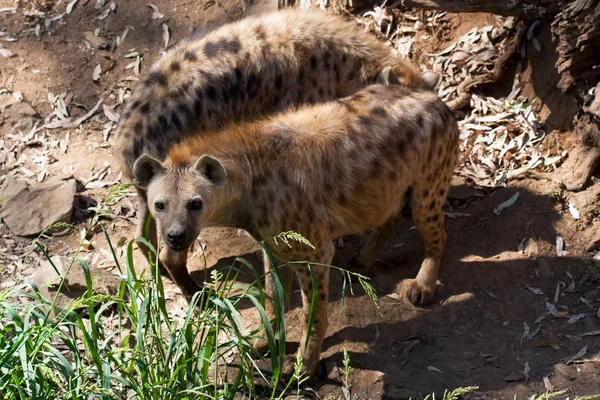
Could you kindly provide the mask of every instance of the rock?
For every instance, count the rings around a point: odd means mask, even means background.
[[[31,280],[38,288],[43,298],[52,303],[60,286],[61,277],[69,267],[71,260],[63,256],[54,256],[48,261],[44,261],[32,276]],[[57,298],[55,305],[60,308],[66,308],[71,301],[80,297],[86,293],[87,287],[85,276],[83,269],[79,263],[74,262]],[[92,279],[92,291],[94,295],[104,295],[113,296],[117,295],[121,280],[117,277],[106,273],[90,265],[90,272]]]
[[[39,114],[28,102],[24,101],[18,101],[7,104],[3,107],[2,112],[3,116],[7,118],[21,119],[25,117],[35,118],[39,118]]]
[[[529,238],[526,242],[523,252],[526,256],[531,257],[537,256],[539,253],[539,249],[537,243],[533,238]]]
[[[451,187],[449,191],[448,198],[458,200],[466,200],[477,195],[477,191],[473,188],[468,185],[463,177],[453,176],[451,183]]]
[[[589,112],[593,114],[597,117],[600,118],[600,84],[599,82],[595,89],[595,97],[592,103],[589,107]]]
[[[65,181],[57,181],[31,186],[22,182],[14,181],[9,182],[0,193],[4,198],[0,206],[0,217],[10,229],[13,234],[20,236],[29,236],[38,234],[55,222],[69,222],[73,211],[76,186],[76,181],[72,179]]]

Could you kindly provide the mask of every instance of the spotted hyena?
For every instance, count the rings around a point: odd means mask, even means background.
[[[315,248],[268,243],[280,263],[299,260],[312,262],[318,289],[316,316],[305,348],[306,331],[300,347],[307,372],[313,374],[318,363],[327,325],[328,268],[320,265],[331,263],[334,255],[333,240],[343,235],[358,234],[370,229],[377,229],[364,248],[376,255],[391,234],[394,219],[409,193],[413,220],[425,242],[425,258],[417,277],[404,283],[409,297],[431,299],[434,293],[446,240],[443,209],[458,155],[458,127],[451,111],[433,92],[419,90],[411,90],[395,85],[373,85],[349,97],[279,115],[267,120],[231,126],[218,134],[190,138],[172,149],[163,163],[144,155],[134,165],[135,176],[140,186],[147,190],[150,209],[171,248],[185,247],[189,237],[195,237],[202,228],[212,226],[235,227],[246,231],[257,240],[273,237],[283,231],[295,231],[307,237]],[[293,271],[299,276],[306,318],[311,307],[313,286],[307,265],[289,264],[280,271],[289,292]],[[178,283],[189,299],[196,290],[180,279]],[[273,281],[270,277],[265,284],[267,294],[275,298]],[[290,358],[284,367],[288,375],[293,369],[294,359]],[[273,307],[268,307],[268,315],[274,318]],[[254,346],[259,350],[265,347],[262,341]],[[265,257],[265,269],[272,268]]]
[[[187,40],[158,60],[137,86],[124,108],[117,129],[116,150],[126,177],[132,179],[134,161],[144,153],[162,161],[172,145],[186,138],[221,128],[230,122],[254,119],[261,115],[281,111],[291,106],[314,103],[346,96],[374,81],[385,67],[391,70],[394,83],[419,88],[433,88],[440,77],[432,72],[420,73],[407,62],[393,57],[386,46],[341,18],[318,12],[303,12],[288,10],[250,18],[218,28],[200,38]],[[149,216],[145,191],[138,188],[138,221],[137,236],[142,236],[145,222]],[[176,258],[183,258],[194,238],[190,237],[180,251]],[[156,244],[155,224],[150,225],[151,241]],[[164,255],[160,260],[173,259],[173,255]]]

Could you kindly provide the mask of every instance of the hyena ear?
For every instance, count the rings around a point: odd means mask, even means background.
[[[424,83],[426,89],[433,91],[436,89],[441,80],[441,74],[437,72],[431,71],[426,71],[421,74],[421,78]]]
[[[196,173],[208,180],[210,182],[216,187],[220,187],[224,185],[227,179],[227,174],[225,169],[221,162],[217,159],[211,156],[203,155],[196,162],[194,166]]]
[[[159,174],[164,173],[165,169],[158,160],[152,158],[148,155],[144,154],[137,159],[133,167],[133,172],[135,180],[138,182],[137,185],[142,188],[147,188],[153,178]]]
[[[378,84],[389,85],[397,85],[401,84],[401,83],[392,70],[392,66],[388,66],[384,68],[383,68],[381,72],[378,74],[376,81]]]

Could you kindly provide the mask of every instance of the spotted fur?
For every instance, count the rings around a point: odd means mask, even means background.
[[[320,12],[302,12],[295,10],[287,10],[255,17],[250,17],[203,34],[200,38],[191,38],[163,56],[152,66],[148,74],[138,83],[120,115],[116,136],[116,152],[121,162],[124,175],[129,179],[133,178],[132,164],[144,153],[162,161],[172,145],[188,138],[221,128],[232,121],[250,120],[294,106],[319,102],[346,96],[374,81],[385,66],[391,67],[394,83],[417,88],[433,86],[431,80],[403,60],[394,58],[386,46],[351,23],[340,18]],[[141,236],[148,214],[145,191],[138,191],[139,198],[137,235]],[[154,227],[151,223],[151,240],[155,242]]]
[[[281,243],[269,242],[275,257],[282,263],[299,260],[312,262],[318,286],[316,315],[307,347],[304,338],[300,341],[305,368],[311,374],[315,372],[327,326],[328,269],[316,264],[331,264],[334,254],[333,240],[341,236],[376,229],[367,242],[365,260],[373,260],[390,235],[395,217],[404,205],[405,197],[409,191],[413,220],[425,242],[425,258],[416,279],[405,281],[405,294],[415,303],[432,301],[446,240],[443,209],[458,155],[458,127],[451,110],[431,92],[407,89],[397,86],[374,85],[346,98],[286,113],[266,120],[231,126],[218,133],[190,138],[171,149],[165,163],[144,156],[135,165],[136,178],[147,191],[151,211],[163,236],[185,232],[182,245],[166,240],[169,271],[188,298],[200,289],[187,274],[185,259],[178,256],[177,247],[185,247],[187,238],[194,238],[203,227],[222,226],[243,229],[257,240],[273,237],[281,232],[293,230],[303,235],[315,246],[295,245],[291,248]],[[309,313],[313,290],[311,276],[305,264],[290,264],[282,273],[286,289],[290,287],[292,269],[298,275],[303,297],[305,316]],[[273,280],[268,278],[265,287],[268,295],[274,296]],[[285,372],[292,373],[295,357],[286,362]],[[202,203],[201,210],[191,210],[192,201]],[[258,342],[255,347],[264,351],[264,342]],[[269,307],[268,316],[274,317],[273,307]],[[272,268],[266,260],[265,269]]]

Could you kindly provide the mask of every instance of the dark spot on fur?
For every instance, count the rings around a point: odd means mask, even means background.
[[[370,126],[372,121],[371,120],[369,117],[365,116],[360,116],[358,119],[359,124],[363,126],[364,127],[368,127]]]
[[[206,91],[206,94],[209,100],[214,100],[217,98],[218,94],[216,88],[213,86],[209,86]]]
[[[423,192],[423,197],[428,197],[429,193],[429,190],[425,189]]]
[[[347,101],[345,100],[339,100],[338,102],[343,105],[350,114],[356,114],[357,111],[355,107]],[[347,129],[348,131],[348,128]]]
[[[431,244],[432,244],[436,245],[440,243],[440,239],[436,239],[432,241]]]
[[[439,195],[442,196],[446,195],[445,194],[445,189],[443,188],[442,187],[439,191]]]
[[[341,59],[342,64],[345,64],[346,63],[348,58],[346,54],[343,54],[342,58]]]
[[[431,211],[433,211],[437,205],[437,204],[436,200],[432,200],[430,204],[429,205],[428,209]]]
[[[278,75],[275,81],[275,87],[279,90],[281,90],[283,86],[283,81],[281,75]]]
[[[191,51],[186,51],[184,55],[184,60],[190,61],[193,62],[197,61],[197,56],[195,52]]]
[[[265,40],[267,36],[265,31],[262,25],[259,25],[254,28],[254,33],[257,37],[257,38],[261,40]]]
[[[150,109],[150,106],[147,102],[140,107],[140,112],[143,114],[148,114],[148,113]]]
[[[311,93],[308,97],[307,102],[310,103],[314,103],[315,101],[314,97]]]
[[[359,93],[352,96],[351,99],[354,102],[361,102],[364,98],[364,96],[360,93]]]
[[[382,168],[382,161],[377,158],[376,158],[372,161],[371,170],[371,175],[372,177],[376,177],[380,175]]]
[[[134,131],[136,135],[143,135],[143,125],[141,121],[137,121],[134,127]]]
[[[381,107],[375,107],[371,109],[371,114],[376,117],[387,118],[388,115],[386,111]]]
[[[140,105],[142,103],[138,100],[137,100],[132,103],[131,104],[129,108],[131,111],[135,111]]]
[[[325,292],[321,292],[320,291],[319,296],[320,301],[324,302],[326,299],[326,294]]]
[[[158,71],[154,71],[149,74],[149,75],[146,81],[146,83],[150,85],[153,84],[157,84],[161,86],[165,86],[166,87],[168,83],[167,81],[167,77],[162,72]]]
[[[225,39],[221,39],[217,44],[221,51],[222,50],[230,53],[237,54],[241,49],[241,44],[238,38],[237,37],[233,37],[233,38],[229,40]]]
[[[313,55],[310,59],[311,66],[314,71],[316,69],[318,64],[317,63],[317,58],[314,56]]]
[[[206,57],[211,58],[216,57],[219,51],[219,46],[216,44],[212,42],[207,42],[204,47],[203,52]]]
[[[417,126],[418,129],[423,129],[424,123],[423,115],[419,114],[415,117],[415,122]]]
[[[298,74],[298,78],[297,80],[299,84],[302,84],[304,81],[304,70],[301,69]]]
[[[174,61],[170,64],[170,69],[173,73],[174,72],[180,71],[181,67],[179,63],[180,62]]]
[[[439,214],[435,214],[432,218],[432,219],[434,222],[438,222],[440,220],[440,216]]]
[[[325,93],[324,92],[323,88],[320,88],[318,92],[320,96],[324,96]]]
[[[338,200],[341,205],[345,205],[347,201],[347,198],[344,192],[342,191],[339,196],[338,199]]]
[[[246,87],[247,97],[251,98],[255,97],[257,95],[259,86],[260,86],[260,82],[255,73],[251,73],[247,78]]]
[[[171,123],[173,126],[177,131],[181,131],[182,127],[182,123],[180,118],[176,111],[174,110],[171,115]]]

